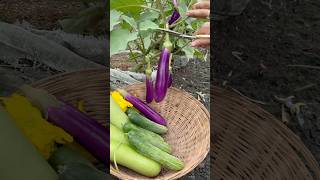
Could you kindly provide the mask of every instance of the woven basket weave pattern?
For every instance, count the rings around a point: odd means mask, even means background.
[[[232,180],[237,179],[270,180],[289,180],[320,179],[320,172],[318,164],[312,155],[299,138],[283,124],[268,113],[249,101],[231,92],[215,87],[212,92],[213,100],[213,114],[214,124],[213,131],[216,132],[216,139],[211,143],[212,151],[212,160],[214,179]]]

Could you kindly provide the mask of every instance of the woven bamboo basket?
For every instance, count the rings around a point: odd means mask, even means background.
[[[206,108],[197,100],[187,93],[175,88],[170,88],[166,98],[160,103],[152,103],[151,106],[156,110],[167,120],[168,126],[168,132],[164,137],[168,143],[172,146],[173,154],[181,159],[185,164],[185,168],[177,172],[162,170],[160,175],[152,179],[166,180],[179,178],[191,171],[200,163],[204,160],[210,148],[210,131],[209,114]],[[42,88],[55,95],[61,97],[68,102],[74,105],[80,100],[84,100],[84,107],[86,112],[92,117],[105,126],[108,118],[108,109],[107,98],[109,94],[107,87],[108,79],[105,69],[93,69],[69,73],[64,73],[45,79],[33,84],[35,87]],[[120,166],[118,171],[114,169],[112,164],[110,164],[110,173],[121,179],[130,180],[143,180],[147,178]],[[137,84],[126,87],[127,91],[138,96],[143,99],[145,92],[143,84]]]
[[[212,170],[211,175],[214,180],[236,180],[240,179],[265,180],[308,180],[320,178],[320,171],[319,166],[315,159],[299,138],[283,124],[273,116],[252,103],[236,94],[224,89],[215,87],[211,90],[213,99],[213,123],[212,132],[215,132],[211,140],[211,162]]]

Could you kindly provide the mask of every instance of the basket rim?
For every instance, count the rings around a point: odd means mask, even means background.
[[[107,68],[103,68],[99,67],[100,68],[89,68],[80,70],[76,70],[65,72],[58,73],[53,75],[36,81],[31,83],[32,86],[44,85],[43,84],[54,79],[56,79],[60,78],[64,76],[68,76],[80,74],[85,73],[96,72],[100,72],[105,71],[106,73],[106,75],[108,75],[106,69],[107,71]]]
[[[160,178],[163,179],[168,180],[181,178],[193,170],[202,162],[203,162],[209,153],[210,149],[210,123],[210,114],[207,108],[199,101],[189,93],[183,89],[179,89],[175,87],[171,87],[169,88],[177,92],[183,93],[183,95],[187,97],[195,100],[194,103],[196,103],[198,106],[206,116],[206,118],[202,121],[207,121],[208,125],[209,132],[208,137],[206,142],[206,146],[205,151],[204,151],[200,154],[198,159],[196,163],[193,164],[190,168],[181,170],[174,173],[170,176],[165,178]],[[133,178],[130,176],[119,173],[113,166],[111,162],[110,163],[110,173],[118,178],[128,180],[140,180],[137,178]],[[142,83],[136,83],[134,84],[128,85],[123,88],[126,89],[131,88],[135,86],[140,86],[144,84]],[[178,173],[181,172],[183,173]]]

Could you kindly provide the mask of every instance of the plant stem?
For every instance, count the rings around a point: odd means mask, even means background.
[[[130,51],[130,55],[131,53],[134,60],[136,63],[137,65],[138,63],[137,57],[139,56],[134,56],[133,53],[132,49],[130,45],[128,45]]]
[[[144,41],[140,33],[139,34],[139,38],[141,42],[142,46],[142,51],[145,56],[148,55],[146,53],[145,44],[144,46]]]
[[[161,17],[163,21],[164,27],[166,25],[166,21],[165,12],[161,2],[161,0],[156,0],[158,8],[159,8]]]

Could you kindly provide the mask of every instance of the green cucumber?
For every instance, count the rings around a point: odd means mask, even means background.
[[[157,147],[163,151],[169,153],[171,153],[171,148],[169,144],[165,142],[157,141],[157,140],[153,138],[149,138],[149,136],[147,136],[142,132],[138,130],[136,130],[136,133],[141,137],[143,141],[148,142]]]
[[[167,132],[167,128],[164,126],[156,123],[147,118],[140,114],[135,110],[131,108],[130,107],[127,111],[128,115],[130,121],[139,126],[150,131],[160,134],[165,134]]]
[[[161,149],[161,150],[166,152],[169,153],[171,152],[171,148],[169,144],[166,142],[165,142],[163,138],[157,134],[139,127],[138,127],[131,123],[128,123],[124,125],[125,132],[130,132],[128,131],[134,130],[138,131],[141,136],[142,136],[144,140],[149,142],[153,145]]]
[[[153,138],[159,141],[160,141],[164,142],[165,140],[160,135],[148,130],[142,128],[135,125],[135,124],[129,122],[127,123],[123,126],[123,130],[126,134],[127,133],[131,130],[137,130],[141,131],[151,138]]]
[[[141,135],[137,130],[131,130],[128,134],[128,138],[130,143],[138,152],[147,157],[157,162],[167,168],[171,170],[178,171],[184,168],[184,163],[179,159],[163,151],[157,147],[146,141],[144,139]]]
[[[91,162],[83,157],[82,156],[77,150],[73,149],[70,148],[66,146],[62,146],[54,151],[50,158],[48,160],[51,166],[58,172],[59,172],[59,180],[89,180],[87,179],[94,180],[104,180],[110,178],[108,174],[98,170],[94,166]]]
[[[111,179],[112,177],[108,174],[98,170],[90,166],[84,164],[78,163],[73,163],[61,166],[60,167],[59,172],[61,172],[59,175],[59,180],[102,180]]]

